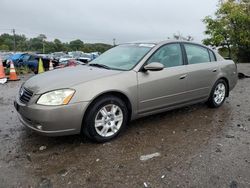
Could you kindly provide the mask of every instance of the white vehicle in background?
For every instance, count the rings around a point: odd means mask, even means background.
[[[84,53],[81,51],[70,51],[72,52],[68,52],[68,56],[69,55],[73,57],[79,57],[83,55]]]
[[[53,58],[55,60],[59,61],[59,59],[68,54],[65,53],[63,52],[55,52],[50,54],[51,58]]]
[[[73,56],[69,55],[65,55],[63,56],[59,59],[59,63],[61,63],[61,62],[73,59],[75,59]]]
[[[92,54],[86,53],[82,53],[82,55],[77,58],[77,60],[83,62],[83,63],[87,63],[91,61],[92,60],[91,55]]]

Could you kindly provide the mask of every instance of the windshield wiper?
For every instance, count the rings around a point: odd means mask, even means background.
[[[103,64],[91,63],[90,62],[89,66],[93,66],[107,69],[112,69],[108,66]]]

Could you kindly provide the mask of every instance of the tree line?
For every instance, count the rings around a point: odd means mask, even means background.
[[[63,52],[74,51],[95,52],[103,52],[111,48],[112,46],[108,44],[100,43],[89,44],[91,43],[85,43],[79,39],[74,40],[69,42],[63,42],[58,39],[54,39],[53,41],[47,41],[46,38],[47,38],[44,34],[40,34],[39,36],[32,38],[28,38],[24,35],[12,35],[5,33],[0,35],[0,50],[5,51],[30,51],[40,53],[47,53],[65,51]]]
[[[250,0],[219,0],[218,8],[214,16],[208,16],[203,19],[203,21],[206,27],[205,33],[208,37],[202,41],[205,45],[209,45],[219,50],[222,56],[231,58],[238,62],[250,62]],[[0,50],[11,51],[33,51],[43,53],[48,53],[58,51],[77,51],[92,52],[94,51],[103,52],[111,48],[113,46],[106,44],[99,43],[93,44],[85,43],[79,39],[68,42],[61,42],[58,38],[53,41],[46,41],[46,36],[42,34],[34,38],[29,39],[24,35],[15,35],[15,36],[8,34],[2,34],[0,37]],[[178,35],[174,35],[174,38],[178,40],[193,40],[192,36],[184,37]]]
[[[204,44],[212,46],[218,48],[222,55],[233,59],[238,62],[250,62],[250,0],[220,0],[219,6],[217,11],[216,11],[214,16],[208,16],[202,21],[206,24],[206,29],[205,34],[209,36],[203,42]]]

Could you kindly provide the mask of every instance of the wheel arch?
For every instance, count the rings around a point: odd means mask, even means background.
[[[82,125],[82,129],[83,127],[83,123],[89,110],[95,102],[96,101],[100,98],[106,96],[115,96],[119,98],[124,101],[128,110],[128,115],[129,115],[128,119],[129,121],[131,120],[132,112],[132,105],[130,100],[128,96],[122,92],[120,91],[112,90],[110,91],[106,91],[102,93],[99,94],[93,98],[87,107],[83,116]]]

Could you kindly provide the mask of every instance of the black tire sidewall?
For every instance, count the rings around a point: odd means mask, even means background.
[[[83,128],[85,135],[89,137],[91,139],[97,142],[105,142],[110,140],[118,136],[125,128],[127,124],[128,120],[128,112],[127,108],[125,104],[120,98],[113,96],[106,96],[98,99],[91,105],[86,115],[85,122],[84,120]],[[104,137],[100,135],[96,132],[95,125],[95,118],[98,112],[103,106],[104,106],[109,104],[114,104],[120,107],[122,111],[123,115],[123,121],[121,126],[119,130],[113,135],[109,137]]]

